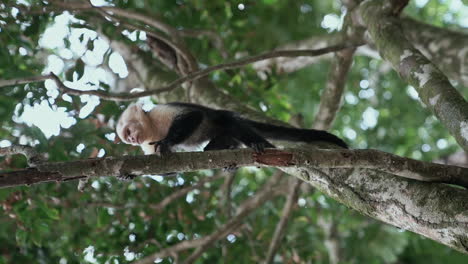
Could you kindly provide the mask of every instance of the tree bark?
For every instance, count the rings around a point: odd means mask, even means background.
[[[398,170],[406,164],[397,162],[393,159],[386,160],[377,156],[375,151],[321,150],[269,150],[262,154],[255,153],[248,149],[235,150],[179,153],[174,153],[162,158],[155,155],[139,156],[112,157],[66,162],[42,164],[35,168],[0,174],[0,187],[15,186],[56,180],[61,181],[93,176],[120,176],[167,173],[173,171],[189,171],[227,167],[233,163],[239,166],[274,166],[305,181],[338,201],[367,215],[393,225],[428,237],[462,252],[468,254],[468,192],[461,188],[440,184],[416,181],[394,176],[380,170],[387,168],[387,171]],[[416,173],[408,171],[406,176],[419,175],[424,171],[428,174],[428,179],[442,171],[451,171],[464,179],[468,179],[468,169],[450,166],[413,161],[421,165],[412,168]]]
[[[451,84],[443,73],[417,50],[413,46],[406,38],[401,29],[398,18],[391,15],[390,11],[379,1],[365,1],[360,7],[360,11],[371,37],[380,53],[384,58],[391,63],[394,70],[398,72],[402,79],[414,87],[417,91],[422,101],[434,114],[455,138],[460,146],[466,151],[468,151],[468,103]]]

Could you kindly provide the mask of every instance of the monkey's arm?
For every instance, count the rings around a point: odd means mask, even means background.
[[[149,143],[155,145],[155,152],[159,152],[163,155],[170,152],[172,146],[176,145],[181,143],[192,135],[199,126],[203,120],[203,113],[200,111],[192,111],[176,116],[171,125],[165,138],[159,141]]]

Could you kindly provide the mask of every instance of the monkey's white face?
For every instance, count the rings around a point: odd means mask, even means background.
[[[151,123],[149,119],[139,105],[130,105],[122,114],[117,124],[116,131],[119,137],[124,143],[134,145],[140,145],[150,140],[151,140]]]
[[[141,131],[145,131],[141,128],[141,124],[140,124],[136,122],[129,122],[127,125],[122,128],[120,134],[119,132],[119,136],[122,140],[124,142],[128,144],[137,145],[141,145],[145,140],[144,133]]]

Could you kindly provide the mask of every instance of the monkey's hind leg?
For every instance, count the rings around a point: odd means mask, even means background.
[[[264,152],[265,147],[266,148],[274,148],[276,147],[265,139],[265,138],[258,134],[251,128],[246,124],[242,122],[238,121],[238,125],[237,130],[238,130],[238,134],[236,138],[248,147],[254,149],[256,153],[257,152],[259,153]]]
[[[240,143],[235,139],[231,136],[217,136],[215,137],[205,146],[204,151],[216,150],[231,149],[236,149],[239,147]]]

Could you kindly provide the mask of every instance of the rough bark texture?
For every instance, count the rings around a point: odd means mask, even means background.
[[[339,157],[347,158],[352,151],[312,150],[269,150],[262,155],[247,149],[239,150],[205,152],[177,153],[161,158],[154,155],[126,157],[111,157],[68,162],[42,164],[35,168],[0,174],[0,186],[4,187],[32,183],[39,179],[43,182],[52,180],[61,181],[80,178],[87,176],[121,176],[166,173],[172,171],[190,171],[226,167],[234,163],[240,166],[252,165],[257,166],[275,166],[305,181],[344,204],[372,217],[394,225],[420,234],[445,244],[462,252],[468,253],[468,192],[460,188],[440,184],[419,182],[398,177],[382,171],[364,168],[329,168],[344,166]],[[467,169],[461,169],[459,176],[467,177]],[[345,161],[349,167],[354,167],[352,158]],[[373,161],[374,153],[368,152],[368,161]],[[331,158],[327,153],[338,155]],[[382,159],[376,158],[379,163],[383,163]],[[435,165],[444,168],[450,168],[443,165]]]
[[[441,28],[420,22],[410,18],[402,18],[401,21],[404,32],[406,36],[413,44],[421,52],[441,69],[450,79],[458,81],[463,86],[468,86],[468,34]]]
[[[468,253],[468,202],[468,191],[438,184],[425,183],[393,177],[387,173],[368,169],[331,169],[319,170],[312,168],[299,170],[291,168],[283,168],[284,171],[309,183],[324,193],[346,205],[366,215],[406,230],[420,234],[444,244],[464,253]]]
[[[468,103],[450,83],[445,75],[416,49],[412,45],[406,38],[400,26],[398,18],[390,15],[388,10],[382,5],[381,1],[370,0],[363,3],[360,8],[362,16],[370,34],[380,53],[385,59],[391,63],[393,68],[399,73],[403,80],[415,87],[421,99],[427,106],[447,128],[457,141],[462,148],[468,151]]]

